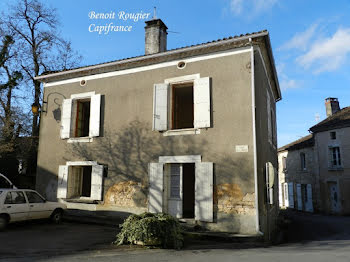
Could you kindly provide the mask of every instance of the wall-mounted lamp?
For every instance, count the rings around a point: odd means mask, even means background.
[[[34,116],[35,115],[39,114],[39,112],[40,108],[39,110],[40,105],[38,103],[34,103],[31,105],[31,109]]]

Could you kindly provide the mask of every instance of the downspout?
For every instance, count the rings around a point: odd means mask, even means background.
[[[255,101],[255,89],[254,58],[254,49],[251,38],[249,38],[249,42],[251,47],[251,81],[252,103],[252,112],[253,128],[252,126],[253,132],[253,147],[254,153],[253,151],[254,157],[254,171],[255,191],[255,195],[256,217],[256,230],[257,234],[259,234],[263,235],[263,234],[260,230],[259,212],[258,199],[258,186],[257,165],[257,160],[256,139],[256,117],[255,108],[256,110]]]

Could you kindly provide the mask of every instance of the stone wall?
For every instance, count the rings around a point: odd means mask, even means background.
[[[229,184],[220,184],[216,186],[215,190],[215,194],[216,198],[215,202],[217,202],[217,208],[218,212],[222,212],[228,214],[248,214],[250,215],[255,214],[255,193],[249,193],[243,194],[241,189],[238,184]]]

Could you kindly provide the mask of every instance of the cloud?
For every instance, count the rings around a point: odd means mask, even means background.
[[[233,14],[237,16],[241,15],[245,15],[249,17],[255,16],[267,11],[273,8],[278,2],[278,0],[230,0],[230,9]]]
[[[277,71],[279,79],[281,90],[293,89],[301,87],[301,83],[299,81],[289,78],[285,72],[285,64],[283,63],[277,65]]]
[[[327,71],[333,71],[337,69],[343,65],[346,61],[347,57],[350,52],[350,28],[340,28],[331,36],[327,38],[317,40],[313,44],[309,50],[304,54],[300,56],[296,59],[297,63],[304,67],[306,69],[312,68],[312,70],[316,73]]]
[[[318,24],[312,24],[311,26],[304,31],[302,32],[296,33],[292,38],[279,48],[280,50],[287,49],[299,49],[305,51],[309,45],[310,42],[313,37],[315,36],[316,30],[318,28]]]

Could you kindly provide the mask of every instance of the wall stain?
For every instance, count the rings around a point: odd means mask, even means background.
[[[214,203],[217,203],[217,208],[218,212],[238,214],[255,214],[255,193],[249,193],[243,194],[242,190],[238,184],[225,184],[220,184],[215,187],[214,194]]]
[[[110,187],[105,195],[104,200],[105,198],[104,205],[114,205],[122,207],[138,207],[146,205],[146,198],[140,195],[142,191],[142,184],[134,181],[124,181],[116,183]]]

